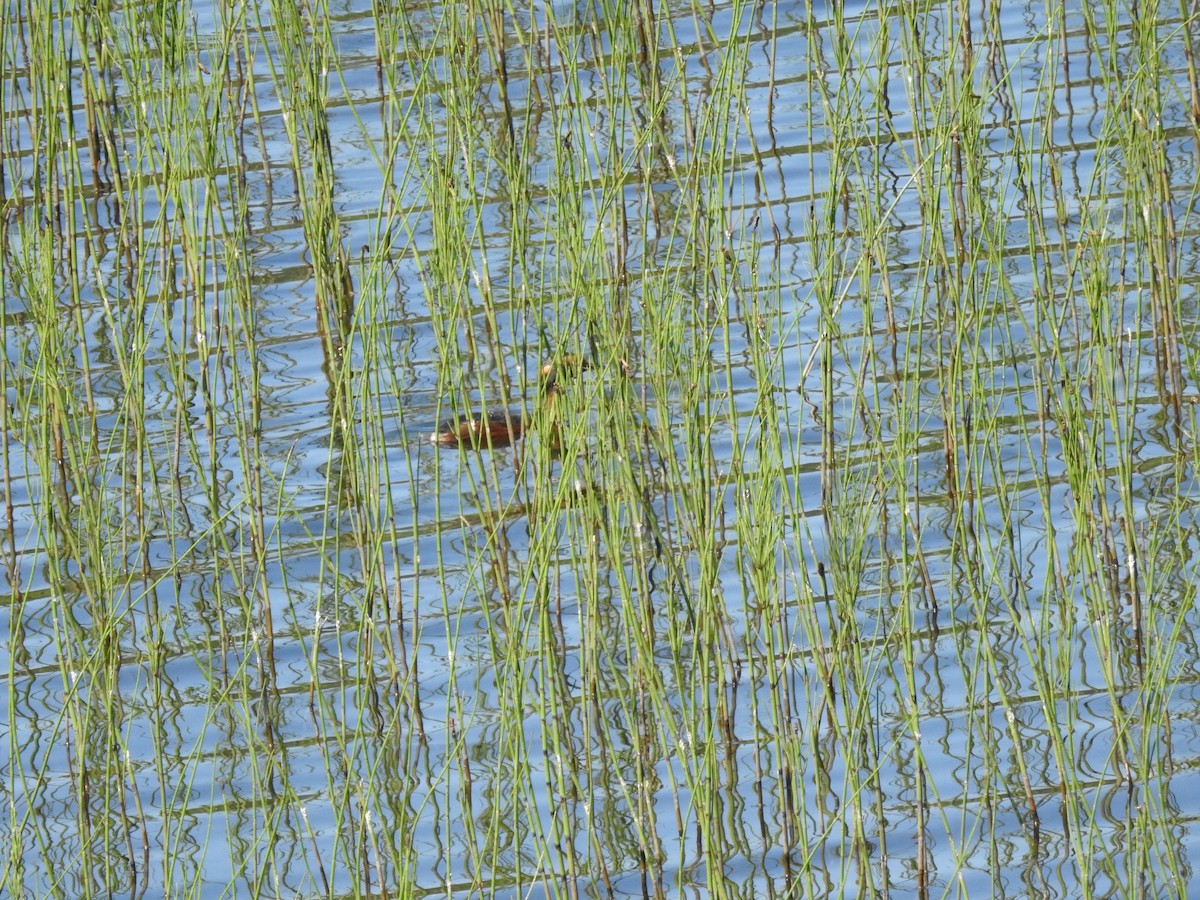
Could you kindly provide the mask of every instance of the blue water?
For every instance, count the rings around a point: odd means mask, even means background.
[[[9,700],[0,707],[0,837],[10,894],[536,896],[1190,895],[1200,890],[1190,866],[1200,804],[1187,786],[1200,755],[1196,719],[1194,406],[1197,137],[1187,101],[1186,24],[1159,9],[1161,115],[1126,105],[1140,67],[1130,22],[1094,32],[1083,10],[1006,3],[971,15],[972,69],[945,71],[936,57],[959,37],[956,7],[881,11],[868,3],[658,8],[660,125],[648,109],[648,71],[624,63],[627,41],[589,4],[541,4],[506,20],[509,91],[538,222],[514,223],[508,183],[490,155],[506,126],[491,56],[463,48],[420,62],[451,8],[408,4],[402,16],[410,44],[382,72],[372,3],[345,0],[307,22],[330,32],[339,56],[326,84],[339,231],[356,291],[341,358],[331,361],[300,196],[311,180],[311,151],[294,149],[271,61],[278,53],[269,6],[239,22],[219,3],[189,6],[182,81],[194,84],[190,112],[118,95],[114,116],[159,115],[161,144],[142,148],[128,124],[117,131],[125,198],[85,144],[81,52],[68,74],[83,172],[74,234],[27,247],[15,227],[46,208],[37,173],[48,169],[27,116],[41,98],[22,45],[33,27],[6,3],[3,23],[7,439],[0,662]],[[616,478],[587,459],[553,463],[565,511],[552,518],[520,478],[528,456],[439,452],[426,436],[455,407],[533,403],[539,363],[559,344],[587,350],[579,281],[599,277],[551,239],[570,223],[610,254],[612,203],[628,216],[628,281],[609,313],[628,312],[636,357],[626,361],[647,422],[681,442],[694,425],[711,451],[710,483],[679,482],[654,451],[630,462],[645,477],[644,505],[604,493]],[[704,150],[728,158],[719,233],[742,287],[725,293],[684,268],[690,126],[739,42],[747,104]],[[1171,214],[1184,385],[1182,425],[1164,398],[1142,220]],[[966,109],[965,165],[993,202],[966,237],[1003,254],[960,260],[962,295],[931,255],[938,234],[954,249],[952,156],[927,130]],[[1093,352],[1117,343],[1122,363],[1112,405],[1084,413],[1098,482],[1072,485],[1063,460],[1077,445],[1041,388],[1092,376]],[[37,367],[53,360],[91,387],[65,419],[88,437],[94,458],[43,472],[29,448],[48,435]],[[1123,192],[1138,170],[1109,139],[1143,121],[1172,196],[1162,209],[1126,209]],[[685,384],[652,390],[666,355],[638,342],[650,323],[716,364],[695,404]],[[687,509],[711,489],[721,550],[707,598]],[[59,265],[62,343],[34,313],[27,260]],[[475,65],[483,130],[449,135],[440,109]],[[997,436],[953,452],[959,485],[949,490],[945,427],[971,416]],[[558,174],[569,158],[583,178],[625,173],[622,191],[566,197]],[[426,191],[431,171],[450,180],[466,210],[449,225]],[[873,439],[896,450],[904,476],[874,477]],[[1082,299],[1089,275],[1105,279],[1105,317],[1091,320]],[[333,403],[334,364],[361,376],[344,410]],[[765,563],[742,544],[749,526],[778,535]],[[189,177],[172,197],[158,191],[166,153]],[[838,652],[864,660],[853,682],[824,676]],[[437,279],[429,260],[449,251],[462,258],[457,281]],[[712,633],[686,623],[685,606],[722,609]],[[1075,260],[1076,242],[1099,230],[1108,258]],[[848,158],[834,159],[832,130],[853,109]],[[110,41],[151,36],[117,9]],[[61,13],[61,40],[77,42],[84,11]],[[977,400],[945,398],[952,364]],[[211,122],[220,157],[202,159],[197,133]],[[659,684],[624,684],[648,654]],[[213,239],[200,269],[184,264],[199,234]],[[96,497],[101,534],[72,527]],[[1081,522],[1115,522],[1111,552]],[[604,434],[596,408],[585,410],[584,444]],[[614,389],[595,373],[584,378],[587,402]],[[357,545],[355,527],[383,536],[378,555]],[[552,560],[549,577],[526,566],[533,545]],[[516,30],[539,34],[539,58],[524,55]],[[923,73],[906,63],[913,39],[928,49]],[[781,442],[782,467],[763,466],[760,447]],[[599,491],[602,523],[574,492]],[[770,373],[755,369],[760,346],[778,351]],[[821,491],[859,475],[831,507]],[[831,473],[821,450],[827,425],[836,442]],[[1141,606],[1142,649],[1132,624],[1135,583]],[[968,343],[943,326],[966,318]],[[112,591],[88,592],[99,569]],[[225,238],[240,219],[250,239]]]

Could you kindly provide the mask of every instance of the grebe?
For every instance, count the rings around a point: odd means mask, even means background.
[[[444,448],[468,447],[474,449],[495,449],[507,447],[520,440],[532,424],[532,420],[518,410],[497,410],[486,415],[476,414],[466,419],[449,419],[442,422],[430,437],[432,442]],[[559,379],[563,375],[574,375],[587,368],[586,360],[568,354],[557,362],[548,362],[539,370],[539,395],[546,412],[550,411],[563,389]],[[552,422],[552,443],[557,449],[558,439],[556,422]]]

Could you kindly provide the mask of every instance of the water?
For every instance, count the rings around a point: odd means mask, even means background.
[[[454,192],[473,199],[454,234],[425,189],[464,136],[414,133],[415,108],[436,124],[461,72],[481,68],[484,139],[502,141],[503,99],[488,58],[448,52],[379,69],[372,5],[353,0],[305,18],[337,51],[327,88],[338,232],[357,291],[343,357],[326,352],[333,314],[318,285],[287,119],[270,63],[280,61],[273,11],[193,5],[181,69],[152,52],[138,63],[174,76],[189,99],[236,55],[218,110],[135,104],[118,115],[122,178],[146,181],[133,206],[86,144],[80,65],[71,70],[75,137],[56,157],[82,159],[70,235],[31,254],[58,260],[61,320],[38,319],[15,220],[42,210],[35,174],[46,166],[27,114],[42,98],[24,56],[32,26],[5,8],[7,486],[12,510],[4,551],[9,593],[0,603],[5,847],[8,891],[39,895],[443,894],[457,896],[1105,895],[1194,893],[1191,775],[1197,763],[1194,526],[1191,436],[1164,404],[1139,210],[1123,205],[1135,168],[1113,162],[1104,135],[1130,121],[1120,83],[1105,82],[1110,54],[1131,80],[1140,67],[1130,21],[1096,32],[1081,10],[1004,3],[972,12],[973,71],[915,70],[907,40],[939,50],[959,38],[944,5],[907,18],[866,5],[834,10],[784,2],[740,18],[730,6],[659,8],[664,147],[647,150],[649,74],[616,65],[620,41],[587,4],[541,6],[507,19],[510,103],[524,128],[534,208],[571,218],[555,173],[569,156],[597,182],[618,162],[631,176],[620,192],[635,237],[628,257],[630,334],[661,334],[718,363],[699,395],[648,387],[672,353],[646,343],[629,367],[646,421],[684,442],[691,422],[707,440],[713,463],[681,487],[665,451],[645,450],[643,502],[608,492],[621,476],[594,459],[554,464],[553,499],[521,480],[522,456],[437,452],[425,437],[453,405],[532,402],[541,358],[587,327],[576,298],[587,276],[554,241],[563,220],[520,222],[498,165],[477,147],[444,169]],[[711,90],[733,26],[748,44],[744,117],[732,142],[725,222],[744,290],[714,297],[703,275],[662,278],[684,255],[668,224],[687,199],[681,72],[692,100]],[[962,296],[929,260],[936,226],[953,244],[951,154],[920,142],[941,98],[967,104],[983,91],[965,162],[996,194],[1000,216],[971,224],[1006,261],[962,260]],[[1161,9],[1161,144],[1178,232],[1173,271],[1193,270],[1196,140],[1187,99],[1187,24]],[[1083,418],[1103,481],[1072,485],[1065,459],[1075,445],[1036,387],[1086,377],[1093,341],[1126,341],[1117,406]],[[31,447],[53,436],[34,372],[44,362],[88,381],[95,406],[66,416],[95,454],[80,475],[43,467]],[[822,431],[827,420],[856,472],[872,470],[874,445],[896,452],[907,494],[823,507]],[[1099,228],[1109,256],[1087,262],[1113,282],[1111,320],[1079,323],[1072,247]],[[1134,518],[1147,650],[1137,650],[1126,548],[1088,545],[1086,517]],[[952,455],[971,487],[952,496],[947,481],[946,418],[991,420],[996,444]],[[831,178],[877,192],[885,239],[869,247],[867,209],[845,215]],[[718,554],[710,581],[691,500],[714,496]],[[761,409],[755,342],[780,347],[774,409]],[[414,47],[434,40],[450,8],[419,5],[404,12]],[[1194,372],[1194,285],[1179,277],[1183,371]],[[611,197],[579,196],[577,227],[602,242]],[[974,400],[943,404],[944,371],[966,357]],[[701,584],[724,606],[717,632],[688,623]],[[334,403],[337,364],[372,374],[346,408]],[[478,356],[451,393],[441,377],[448,345]],[[853,164],[832,154],[845,109],[856,109]],[[165,124],[151,153],[128,121],[156,110]],[[949,315],[974,316],[974,346],[953,346]],[[516,33],[546,35],[549,19],[561,30],[529,62]],[[222,156],[206,160],[194,135],[220,121]],[[1117,599],[1089,596],[1088,569],[1110,570]],[[146,242],[138,263],[117,236],[131,214]],[[1078,371],[1043,353],[1055,333],[1077,351]],[[1032,299],[1040,286],[1061,301],[1062,320],[1045,321]],[[430,262],[457,243],[463,259],[454,281]],[[167,160],[188,172],[170,197],[157,188]],[[778,476],[759,456],[773,429],[783,444]],[[208,269],[188,269],[187,247],[210,236]],[[776,536],[765,563],[744,543],[763,531]],[[663,285],[690,285],[696,303],[673,307]],[[63,40],[76,41],[83,13],[62,13]],[[559,130],[552,104],[570,107],[575,136]],[[605,433],[596,409],[581,411],[589,438]],[[842,543],[855,516],[864,523],[861,547]],[[831,659],[848,653],[863,661],[829,676]],[[589,374],[590,399],[619,389]],[[113,593],[90,592],[99,569]],[[1166,690],[1143,691],[1158,667]]]

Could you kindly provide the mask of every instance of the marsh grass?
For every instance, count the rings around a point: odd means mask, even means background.
[[[1119,7],[1047,8],[1031,39],[1007,35],[999,4],[833,9],[633,3],[525,10],[493,0],[427,9],[397,3],[348,12],[320,2],[206,7],[201,38],[177,5],[138,17],[95,4],[47,18],[21,3],[0,30],[3,233],[6,642],[5,890],[17,895],[296,893],[305,895],[790,896],[989,891],[1006,880],[1042,894],[1127,896],[1188,884],[1187,817],[1172,779],[1195,760],[1186,714],[1194,644],[1195,343],[1192,286],[1196,76],[1187,13],[1125,18]],[[440,452],[425,438],[447,415],[512,408],[529,414],[532,434],[513,450]],[[589,361],[552,415],[538,406],[538,367],[570,353]]]

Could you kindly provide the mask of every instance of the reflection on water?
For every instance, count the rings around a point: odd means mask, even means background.
[[[985,3],[982,12],[784,4],[756,8],[665,6],[636,19],[658,37],[658,59],[586,3],[512,13],[346,2],[331,8],[194,6],[180,22],[80,7],[44,24],[8,3],[3,24],[6,579],[3,788],[9,893],[181,895],[441,892],[493,896],[990,894],[1189,893],[1195,730],[1192,417],[1195,134],[1189,21],[1096,22],[1087,11]],[[558,453],[544,429],[511,450],[438,452],[427,436],[447,416],[534,399],[540,360],[571,350],[596,362],[569,394]],[[729,78],[745,93],[723,132],[702,114]],[[695,146],[720,159],[722,210],[701,208],[703,170]],[[1114,133],[1142,126],[1146,159],[1120,155]],[[1055,402],[1060,387],[1087,382],[1090,410]],[[614,298],[601,316],[580,299],[600,279]],[[696,264],[702,242],[720,246],[721,274]],[[1117,371],[1095,371],[1096,349],[1115,348]],[[704,382],[677,376],[685,359],[703,359]],[[625,351],[597,346],[614,321]],[[1129,209],[1125,194],[1170,200]],[[1095,234],[1102,254],[1077,252]]]

